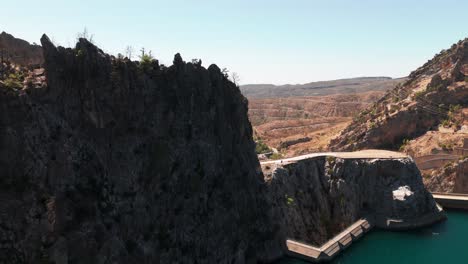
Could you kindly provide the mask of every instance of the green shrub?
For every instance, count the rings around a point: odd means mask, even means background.
[[[286,200],[286,203],[289,205],[293,205],[294,203],[294,199],[286,194],[285,196]]]
[[[451,125],[451,124],[450,120],[446,119],[447,120],[443,120],[441,124],[443,127],[450,127]]]
[[[255,149],[257,154],[262,154],[267,153],[272,151],[263,141],[259,140],[256,143],[256,147]]]
[[[426,91],[419,91],[415,93],[414,96],[416,99],[419,99],[423,97],[426,93]]]
[[[147,53],[146,53],[144,48],[141,50],[142,52],[140,56],[140,62],[139,66],[142,71],[145,72],[145,73],[150,71],[153,70],[153,63],[155,62],[155,58],[153,56],[151,51]]]
[[[448,142],[446,143],[439,142],[439,148],[440,146],[443,150],[448,151],[452,151],[454,147],[453,143]]]
[[[402,143],[399,148],[399,151],[404,151],[405,147],[409,144],[410,140],[408,139],[403,139]]]
[[[24,78],[22,74],[20,73],[10,73],[4,82],[4,84],[7,88],[14,89],[22,89],[23,87],[23,82]]]
[[[328,164],[333,165],[331,164],[335,164],[336,160],[336,157],[332,156],[327,156],[326,159],[328,163]]]
[[[278,153],[274,153],[270,156],[271,157],[269,158],[274,160],[283,158],[282,154]]]

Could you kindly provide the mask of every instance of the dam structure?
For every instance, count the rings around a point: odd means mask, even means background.
[[[442,207],[450,209],[463,210],[468,210],[468,194],[448,193],[446,193],[432,192],[432,194],[437,203],[441,205]]]
[[[376,212],[368,214],[364,213],[357,213],[362,216],[349,225],[343,230],[320,245],[304,242],[305,237],[299,238],[295,238],[293,234],[285,239],[285,252],[288,256],[312,262],[317,262],[330,261],[369,231],[374,227],[392,230],[404,230],[428,225],[445,219],[445,215],[442,207],[436,204],[435,209],[412,219],[408,219],[404,217],[391,217],[391,214],[380,214]],[[295,166],[301,167],[306,166],[315,160],[321,160],[326,159],[325,163],[336,162],[335,159],[345,160],[346,165],[355,162],[385,162],[389,164],[394,160],[395,162],[402,161],[407,162],[405,166],[413,166],[417,172],[417,168],[412,159],[403,153],[383,150],[364,150],[355,152],[336,152],[314,153],[285,159],[261,162],[262,170],[275,170],[275,168],[285,168],[288,177],[294,177],[293,173]],[[390,194],[389,200],[393,198],[394,203],[407,203],[406,198],[411,199],[414,189],[412,190],[407,186],[401,186],[395,188]],[[427,196],[430,197],[430,193],[422,187]],[[331,175],[328,177],[344,177]],[[382,175],[375,174],[376,178]],[[271,172],[272,178],[276,177]],[[330,170],[329,166],[326,170]],[[370,177],[368,173],[366,177]]]
[[[362,237],[367,232],[373,227],[367,219],[360,219],[340,233],[318,248],[307,244],[292,240],[287,239],[286,244],[289,256],[302,259],[313,262],[330,261],[339,253],[351,245],[355,241]]]

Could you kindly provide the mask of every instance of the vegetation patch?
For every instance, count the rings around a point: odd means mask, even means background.
[[[278,159],[282,159],[283,157],[284,156],[280,153],[273,153],[270,157],[270,159],[276,160]]]
[[[15,89],[18,90],[23,88],[23,85],[24,77],[22,73],[18,72],[19,73],[10,73],[7,77],[4,82],[4,86],[11,89]]]
[[[287,194],[285,195],[286,203],[289,205],[293,205],[295,201],[294,198],[293,199],[290,195],[289,197]]]
[[[409,143],[411,141],[408,139],[403,139],[403,140],[400,146],[399,147],[399,151],[404,151],[406,147]]]
[[[262,140],[258,140],[255,142],[256,146],[255,149],[257,154],[262,154],[272,152],[272,151]]]

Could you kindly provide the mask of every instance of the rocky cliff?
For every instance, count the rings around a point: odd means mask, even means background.
[[[41,40],[44,51],[47,86],[40,88],[26,88],[19,90],[0,86],[0,263],[175,263],[241,263],[258,260],[263,243],[272,237],[260,168],[254,149],[251,127],[247,117],[247,101],[240,93],[238,88],[225,77],[217,66],[211,65],[207,70],[198,64],[185,63],[177,53],[173,66],[161,67],[156,60],[146,65],[109,56],[83,38],[73,50],[54,46],[45,35]]]
[[[278,219],[282,237],[301,241],[319,246],[326,241],[362,217],[367,217],[380,228],[391,229],[402,229],[420,227],[444,219],[445,215],[438,210],[432,196],[425,188],[418,169],[410,158],[383,159],[346,159],[330,156],[326,157],[306,158],[296,162],[285,164],[270,164],[262,166],[269,186],[269,196],[272,206],[274,219]]]
[[[23,66],[34,64],[35,65],[43,63],[43,55],[41,46],[35,44],[31,44],[24,40],[16,38],[13,36],[3,31],[0,35],[0,55],[1,57],[3,52],[3,58],[16,64]]]
[[[425,175],[424,182],[427,187],[430,191],[437,192],[460,193],[468,193],[468,158],[464,157],[459,160],[446,164],[444,167],[433,171]]]
[[[360,216],[367,214],[384,218],[391,217],[410,223],[432,215],[439,216],[434,208],[434,202],[421,185],[419,172],[409,159],[387,160],[349,160],[321,158],[285,166],[264,177],[254,150],[251,127],[247,115],[247,101],[215,64],[206,69],[199,63],[187,63],[177,54],[171,67],[160,66],[157,60],[138,62],[112,57],[82,38],[74,49],[55,47],[47,37],[41,39],[45,63],[45,77],[40,85],[11,85],[0,81],[0,263],[251,263],[274,260],[282,255],[285,239],[294,236],[313,243],[320,243]],[[9,70],[19,71],[10,65]]]
[[[336,150],[350,150],[370,148],[377,148],[398,149],[405,140],[412,139],[422,135],[428,131],[436,129],[441,124],[452,125],[459,130],[460,123],[454,117],[454,109],[468,107],[468,38],[455,44],[449,49],[443,51],[411,74],[406,82],[389,91],[385,96],[368,109],[360,113],[348,127],[344,129],[338,137],[331,141],[329,148]]]

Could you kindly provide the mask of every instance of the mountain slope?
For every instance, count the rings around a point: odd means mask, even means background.
[[[344,129],[338,137],[332,140],[329,147],[334,150],[350,150],[372,148],[398,149],[405,140],[415,138],[422,135],[432,129],[436,129],[441,123],[461,127],[460,120],[455,117],[461,109],[468,107],[468,90],[467,85],[468,65],[468,38],[455,44],[449,49],[443,51],[411,74],[406,82],[387,92],[385,96],[368,109],[360,113],[348,127]]]

